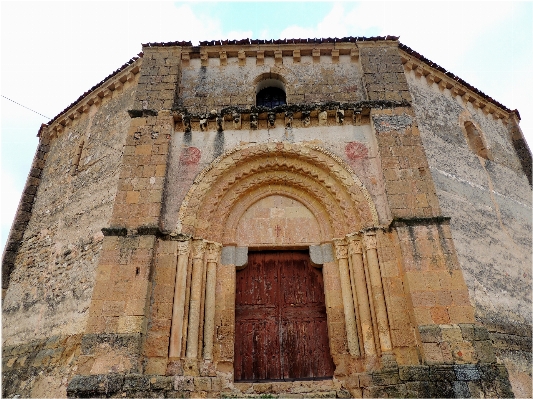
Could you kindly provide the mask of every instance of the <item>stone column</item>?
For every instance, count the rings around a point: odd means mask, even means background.
[[[202,240],[192,240],[192,255],[193,259],[192,272],[191,291],[190,295],[189,320],[186,355],[187,358],[196,358],[198,354],[198,346],[200,318],[201,299],[202,295],[203,260],[205,247],[205,242]]]
[[[371,293],[374,299],[374,305],[381,351],[384,352],[390,352],[392,348],[389,329],[387,312],[382,284],[377,252],[377,245],[375,232],[366,232],[364,238],[364,243],[366,250],[366,255],[371,286]]]
[[[349,237],[349,251],[353,274],[354,291],[356,292],[358,307],[358,314],[361,326],[363,345],[365,355],[370,356],[376,356],[375,340],[371,313],[364,268],[362,244],[360,237]]]
[[[185,308],[187,274],[187,270],[190,247],[190,241],[184,241],[182,242],[178,242],[178,256],[174,295],[172,318],[170,343],[169,352],[169,358],[179,358],[181,355],[181,345],[182,339]]]
[[[345,318],[347,341],[349,353],[353,356],[360,356],[360,352],[353,302],[348,265],[348,248],[345,240],[339,239],[334,240],[336,257],[338,264],[341,283],[341,287],[343,302]]]
[[[215,242],[209,242],[207,245],[207,271],[205,299],[205,307],[204,338],[204,360],[212,360],[213,352],[214,326],[215,322],[215,303],[216,281],[216,275],[217,265],[219,261],[222,245]]]

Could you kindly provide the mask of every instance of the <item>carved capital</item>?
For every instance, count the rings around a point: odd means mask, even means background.
[[[351,255],[358,254],[362,254],[363,250],[362,245],[362,241],[358,238],[351,238],[348,245],[349,249],[349,254]]]
[[[343,259],[347,259],[348,255],[348,246],[345,240],[343,239],[334,239],[333,242],[335,250],[335,255],[337,260]]]
[[[194,259],[199,259],[203,258],[204,253],[206,245],[205,241],[200,239],[201,240],[193,240],[192,243],[192,255]]]
[[[364,243],[365,247],[367,250],[372,249],[377,249],[377,241],[376,236],[374,232],[369,232],[371,233],[366,233],[364,237]]]
[[[206,253],[207,261],[209,262],[213,262],[215,263],[219,261],[222,248],[222,244],[215,242],[207,242],[206,245],[207,252]]]
[[[189,254],[190,250],[190,241],[178,241],[177,244],[177,248],[178,256],[182,256],[182,255],[186,256]]]

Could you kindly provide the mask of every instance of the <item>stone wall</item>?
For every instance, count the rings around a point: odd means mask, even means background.
[[[470,102],[410,71],[406,75],[413,98],[413,105],[443,215],[451,217],[451,230],[460,263],[476,313],[476,319],[488,328],[495,343],[502,361],[509,367],[514,390],[517,395],[531,396],[531,198],[531,189],[512,140],[513,123],[506,125],[503,121],[485,113]],[[466,121],[470,121],[482,132],[490,154],[489,160],[476,155],[469,146],[463,126]]]
[[[70,122],[57,137],[52,137],[45,164],[40,175],[40,181],[29,222],[20,246],[3,303],[3,345],[17,352],[35,340],[47,341],[51,337],[55,337],[62,342],[69,341],[85,331],[88,314],[103,237],[101,229],[108,225],[115,198],[125,139],[130,120],[127,110],[132,107],[137,81],[131,80],[107,95],[100,102],[89,107],[77,119]],[[50,384],[64,387],[62,381],[73,364],[69,357],[68,364],[58,360],[40,368],[45,376],[49,374]],[[19,394],[32,392],[32,386],[37,380],[10,379],[4,372],[4,389],[8,388]],[[15,365],[29,375],[33,373],[31,367],[39,367],[29,360],[21,363],[20,358]],[[35,357],[36,353],[28,353],[28,358]],[[78,349],[63,349],[74,353]]]

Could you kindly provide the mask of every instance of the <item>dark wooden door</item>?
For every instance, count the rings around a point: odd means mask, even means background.
[[[235,380],[285,380],[329,377],[333,376],[334,366],[329,350],[323,280],[321,271],[311,266],[308,253],[296,251],[284,251],[282,252],[255,252],[249,254],[248,265],[244,270],[237,272],[236,297],[235,360]]]

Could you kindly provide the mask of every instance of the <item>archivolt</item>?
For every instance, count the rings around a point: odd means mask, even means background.
[[[300,192],[312,202],[320,204],[316,211],[322,209],[329,214],[329,219],[333,221],[333,230],[335,235],[342,236],[347,233],[378,224],[377,212],[368,192],[347,164],[338,157],[319,147],[286,143],[267,143],[239,147],[219,157],[197,177],[181,205],[177,228],[178,232],[216,241],[220,241],[226,222],[234,219],[234,209],[240,209],[238,204],[250,197],[254,197],[257,190],[265,190],[265,187],[282,186],[293,188],[294,192]]]

